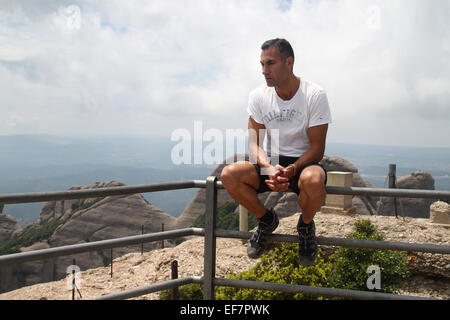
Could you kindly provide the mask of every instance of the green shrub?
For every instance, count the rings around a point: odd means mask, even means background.
[[[340,248],[333,256],[333,270],[332,285],[339,288],[368,291],[367,284],[367,279],[371,275],[367,273],[367,268],[372,265],[379,266],[381,274],[381,288],[379,291],[391,293],[395,291],[396,286],[399,282],[408,278],[409,274],[407,267],[407,256],[404,252],[376,249]],[[370,220],[359,220],[355,222],[356,232],[349,234],[346,238],[369,240],[385,240],[384,236],[378,232],[376,226],[373,225]]]
[[[203,286],[199,284],[190,284],[179,287],[179,300],[203,300]],[[160,300],[171,300],[171,290],[166,290],[159,293]]]
[[[77,202],[73,202],[71,206],[71,208],[72,212],[73,212],[77,211],[81,204],[81,202],[79,201],[75,201]]]
[[[329,283],[328,278],[332,268],[331,262],[326,262],[320,249],[314,266],[304,267],[299,265],[298,248],[298,244],[284,244],[271,250],[268,253],[261,256],[261,261],[247,271],[237,274],[230,273],[229,279],[246,280],[287,284],[292,284],[322,287],[326,287]],[[221,287],[216,288],[216,298],[227,300],[283,300],[288,299],[292,300],[297,299],[323,299],[323,297],[310,296],[299,293],[287,293],[274,291]]]
[[[19,234],[15,236],[11,239],[0,245],[0,255],[12,254],[13,253],[18,253],[22,247],[27,247],[33,244],[44,240],[48,240],[53,233],[59,225],[63,223],[60,218],[56,218],[46,222],[37,228]]]
[[[232,272],[227,278],[233,279],[301,285],[319,287],[339,288],[368,291],[367,280],[371,276],[367,272],[367,268],[371,265],[379,266],[381,273],[381,292],[394,292],[397,284],[410,276],[407,267],[407,256],[404,252],[376,249],[341,248],[327,260],[320,249],[314,265],[305,268],[299,265],[297,244],[288,243],[274,248],[267,253],[261,256],[261,261],[247,271],[236,274]],[[273,291],[225,287],[215,287],[216,299],[221,300],[285,300],[308,299],[326,299],[323,297],[310,296],[300,293],[288,293]],[[369,220],[359,220],[355,222],[356,231],[350,234],[346,238],[369,240],[385,240],[385,238]],[[203,298],[203,287],[197,283],[180,287],[179,291],[180,300],[198,300]],[[161,293],[160,299],[170,299],[171,294],[169,290]]]
[[[187,240],[185,237],[178,237],[180,238],[169,239],[167,240],[168,242],[174,244],[172,245],[177,246]]]
[[[315,265],[307,268],[298,265],[298,245],[294,244],[284,244],[280,247],[277,247],[271,250],[266,254],[262,255],[259,263],[247,271],[237,274],[231,273],[229,277],[231,279],[247,280],[288,284],[296,284],[321,287],[328,286],[328,277],[332,268],[331,262],[326,262],[320,249]],[[323,299],[322,297],[308,296],[300,293],[296,294],[262,290],[232,288],[226,287],[215,287],[215,298],[219,300],[259,300],[310,299]],[[203,286],[199,284],[189,284],[179,288],[179,300],[203,300]],[[160,293],[160,300],[171,300],[171,290],[165,290]]]
[[[235,201],[228,201],[217,209],[216,224],[216,228],[220,229],[229,230],[239,230],[239,214],[234,212],[238,205]],[[196,219],[193,224],[192,227],[204,228],[205,224],[205,215],[203,214]],[[249,213],[248,222],[248,226],[250,230],[254,228],[258,223],[257,219],[253,214]]]
[[[54,218],[35,228],[27,231],[24,231],[11,239],[0,245],[0,255],[12,254],[13,253],[18,253],[22,247],[27,247],[37,242],[48,240],[59,226],[62,225],[68,221],[76,211],[88,208],[99,201],[105,198],[101,197],[99,198],[91,199],[90,201],[82,200],[77,201],[71,204],[72,213],[63,219],[62,217]],[[61,206],[64,207],[64,201]]]
[[[72,213],[73,214],[74,212],[86,209],[90,207],[96,203],[104,199],[106,197],[100,197],[96,198],[92,198],[84,199],[80,199],[72,203],[71,207]]]

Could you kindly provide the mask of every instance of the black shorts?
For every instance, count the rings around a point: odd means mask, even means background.
[[[312,163],[301,169],[294,177],[290,178],[290,185],[288,191],[295,192],[298,196],[300,193],[298,186],[298,182],[301,172],[306,168],[312,165],[318,165],[324,170],[325,174],[325,186],[327,181],[327,172],[324,166],[320,162],[316,163]],[[267,185],[264,181],[269,179],[269,175],[261,175],[261,167],[257,164],[252,164],[254,165],[259,176],[259,180],[260,184],[257,193],[263,193],[268,191],[272,191]],[[286,167],[290,164],[293,164],[299,158],[296,157],[279,156],[279,164],[284,167]]]

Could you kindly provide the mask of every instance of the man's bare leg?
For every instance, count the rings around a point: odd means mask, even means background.
[[[266,248],[267,238],[278,226],[279,222],[278,218],[272,209],[268,210],[263,206],[258,197],[256,191],[259,187],[259,176],[254,166],[249,162],[238,162],[225,167],[222,171],[221,177],[223,185],[230,195],[239,203],[245,207],[259,219],[258,227],[256,231],[249,240],[247,248],[247,253],[250,258],[256,259],[263,253]]]
[[[297,230],[299,234],[299,254],[300,264],[306,267],[311,266],[314,262],[318,252],[318,248],[315,233],[315,225],[313,218],[324,202],[326,194],[324,183],[325,179],[325,172],[320,166],[314,165],[304,169],[300,175],[299,184],[300,191],[299,204],[302,210],[302,214],[299,219],[297,226]]]
[[[250,162],[242,161],[228,165],[222,170],[221,177],[222,184],[224,187],[235,201],[242,205],[258,218],[263,217],[266,212],[266,209],[260,201],[256,191],[259,187],[259,176],[254,166]]]
[[[303,170],[300,176],[299,183],[300,194],[299,199],[299,204],[302,210],[302,219],[305,224],[309,224],[313,219],[316,213],[324,203],[326,196],[325,183],[325,172],[320,166],[314,165],[308,167]]]

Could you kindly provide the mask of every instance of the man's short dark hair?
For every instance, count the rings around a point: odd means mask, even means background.
[[[290,44],[287,40],[278,38],[274,39],[268,40],[263,43],[261,47],[262,50],[265,50],[275,45],[278,49],[282,59],[284,61],[289,57],[293,57],[294,59],[294,53],[292,48]]]

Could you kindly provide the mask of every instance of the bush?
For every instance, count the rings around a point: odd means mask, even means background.
[[[367,268],[371,265],[379,266],[381,273],[381,292],[395,292],[396,284],[408,278],[409,274],[407,267],[407,254],[397,251],[374,249],[341,248],[327,260],[320,249],[314,265],[307,267],[300,266],[298,258],[298,244],[287,243],[277,247],[262,255],[261,261],[247,271],[237,274],[231,273],[228,278],[233,279],[290,284],[320,287],[338,288],[367,291],[367,280],[371,274],[367,274]],[[271,300],[326,299],[323,297],[310,296],[300,293],[289,293],[261,290],[224,287],[216,287],[216,300]],[[369,220],[359,220],[355,222],[356,231],[345,238],[368,240],[384,240],[385,238]],[[180,287],[179,295],[181,300],[197,300],[203,298],[203,287],[197,283]],[[170,299],[170,290],[160,294],[161,299]]]
[[[304,267],[299,265],[298,248],[298,244],[283,244],[282,246],[271,250],[268,253],[261,256],[261,261],[247,271],[237,274],[230,273],[230,279],[246,280],[287,284],[291,284],[322,287],[326,287],[329,283],[328,278],[332,268],[331,262],[326,262],[320,249],[314,266]],[[299,293],[288,293],[272,291],[223,287],[216,288],[216,298],[227,300],[266,300],[323,299],[323,297],[310,296]]]
[[[235,201],[228,201],[217,209],[216,224],[216,228],[221,229],[228,230],[232,230],[239,231],[239,214],[234,212],[238,205]],[[192,227],[204,228],[205,224],[205,215],[203,214],[196,219],[193,224]],[[257,224],[257,218],[253,214],[249,213],[248,224],[249,230],[253,229]]]
[[[203,286],[199,284],[190,284],[179,287],[179,300],[203,300]],[[159,293],[160,300],[171,300],[171,290],[166,290]]]
[[[329,282],[328,277],[332,268],[331,262],[326,262],[320,249],[315,265],[306,268],[299,265],[298,260],[298,245],[294,244],[284,244],[280,247],[277,247],[271,250],[266,254],[262,255],[259,263],[247,271],[237,274],[231,273],[229,277],[231,279],[247,280],[288,284],[296,284],[321,287],[327,286]],[[296,294],[262,290],[232,288],[226,287],[216,287],[215,292],[215,298],[218,300],[261,300],[310,299],[323,299],[322,297],[308,296],[300,293]],[[179,300],[199,300],[203,299],[203,286],[199,284],[189,284],[179,288]],[[171,291],[167,290],[160,293],[160,300],[171,300]]]
[[[0,245],[0,255],[3,255],[15,253],[19,253],[22,247],[27,247],[37,242],[49,239],[58,226],[64,223],[58,218],[54,218],[41,225],[37,228],[27,231],[25,231],[15,236],[11,239]]]
[[[333,270],[332,285],[339,288],[358,290],[369,290],[367,287],[367,280],[370,274],[367,274],[367,268],[372,265],[379,266],[381,274],[381,288],[379,291],[391,293],[395,291],[396,286],[399,282],[408,278],[409,274],[407,267],[407,256],[404,252],[376,249],[340,248],[332,258],[334,259]],[[385,240],[385,237],[377,231],[376,227],[368,220],[359,220],[355,222],[356,232],[349,234],[346,238],[369,240]]]
[[[73,214],[74,212],[86,209],[90,207],[96,203],[104,199],[106,197],[100,197],[98,198],[93,198],[81,199],[72,203],[71,207],[72,213]]]
[[[100,198],[90,199],[89,201],[85,200],[80,200],[72,203],[71,208],[72,212],[68,216],[63,219],[62,217],[54,218],[35,228],[27,231],[24,231],[5,242],[0,245],[0,255],[4,255],[9,254],[18,253],[22,247],[27,247],[37,242],[48,240],[59,226],[65,224],[72,216],[76,211],[88,208],[89,207],[105,198],[100,196]],[[62,206],[64,209],[64,200]]]

